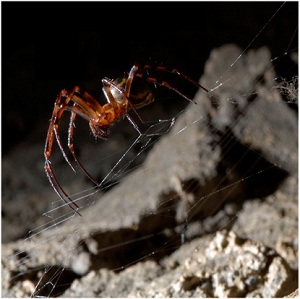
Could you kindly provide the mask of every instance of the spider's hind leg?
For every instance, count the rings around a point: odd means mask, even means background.
[[[135,76],[142,78],[147,81],[151,83],[153,83],[167,88],[175,92],[190,102],[197,104],[197,102],[196,102],[192,99],[187,96],[167,82],[166,81],[155,78],[156,77],[145,76],[141,74],[136,74]]]
[[[158,71],[162,71],[171,73],[176,74],[181,77],[188,81],[199,88],[203,89],[204,91],[209,92],[209,90],[204,87],[194,80],[192,79],[188,76],[176,69],[171,67],[163,66],[158,66],[144,65],[140,67],[146,70],[153,69]]]

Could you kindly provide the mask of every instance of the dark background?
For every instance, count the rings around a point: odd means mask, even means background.
[[[200,78],[205,63],[211,50],[226,43],[236,43],[243,49],[267,46],[272,50],[272,57],[280,56],[281,63],[276,64],[278,74],[290,78],[297,72],[297,68],[288,55],[283,57],[284,51],[298,50],[298,2],[286,2],[275,16],[271,19],[283,2],[244,2],[240,3],[212,2],[168,2],[164,3],[156,2],[132,3],[107,2],[89,3],[78,2],[70,3],[30,3],[2,2],[2,154],[6,155],[16,145],[30,136],[30,142],[44,142],[56,95],[62,89],[71,89],[76,85],[80,86],[98,99],[101,99],[102,92],[101,77],[115,78],[123,75],[135,62],[158,64],[176,67],[196,80]],[[95,28],[99,31],[76,31],[71,29]],[[177,28],[196,31],[169,31]]]

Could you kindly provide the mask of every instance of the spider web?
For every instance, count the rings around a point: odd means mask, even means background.
[[[252,40],[247,48],[241,49],[234,45],[226,45],[213,50],[205,66],[205,71],[200,81],[210,92],[198,91],[194,98],[198,105],[190,104],[186,109],[172,110],[169,118],[150,117],[145,114],[146,108],[141,111],[141,116],[146,122],[137,124],[143,129],[141,136],[132,130],[132,136],[124,138],[122,123],[116,125],[109,141],[95,141],[88,135],[88,141],[81,140],[80,122],[77,126],[76,138],[81,145],[89,141],[89,145],[80,148],[80,155],[88,171],[99,180],[100,186],[92,186],[80,171],[74,175],[65,164],[59,171],[60,182],[80,208],[81,218],[64,203],[57,199],[41,218],[46,219],[43,224],[30,231],[26,239],[17,243],[14,250],[6,260],[6,268],[10,273],[9,289],[19,296],[45,297],[60,296],[72,297],[119,296],[138,296],[147,297],[159,294],[166,296],[178,296],[197,295],[195,284],[207,289],[207,283],[201,275],[188,272],[169,283],[170,287],[162,293],[159,283],[147,290],[141,281],[134,291],[131,273],[139,273],[148,285],[157,278],[172,272],[179,264],[196,262],[191,258],[195,253],[204,252],[218,232],[222,230],[243,232],[243,237],[266,243],[269,247],[277,247],[273,238],[266,240],[263,233],[254,236],[249,222],[249,229],[241,219],[250,219],[255,206],[266,210],[261,223],[254,225],[258,231],[267,221],[267,212],[284,188],[297,186],[297,153],[290,150],[297,149],[297,143],[293,104],[297,103],[297,78],[277,78],[274,67],[286,62],[282,60],[296,51],[291,47],[294,37],[292,32],[286,52],[273,58],[267,48],[251,49]],[[52,159],[53,166],[59,161],[59,152]],[[283,234],[297,224],[286,224]],[[278,15],[280,8],[266,24],[266,26]],[[295,200],[296,194],[291,192],[289,201]],[[220,294],[209,291],[210,296]],[[278,120],[283,127],[279,131]],[[290,69],[283,75],[288,77]],[[289,247],[296,247],[296,242]]]

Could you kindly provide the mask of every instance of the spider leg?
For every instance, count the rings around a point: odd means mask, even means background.
[[[69,106],[70,101],[79,102],[86,108],[93,111],[83,100],[79,101],[79,97],[75,97],[74,93],[80,93],[80,89],[77,85],[69,95],[66,90],[62,90],[59,95],[55,103],[55,107],[54,108],[52,117],[48,132],[48,134],[53,131],[55,135],[58,145],[62,153],[64,158],[74,172],[76,172],[76,170],[67,156],[63,148],[58,129],[59,122],[62,115],[64,111],[69,110]],[[52,149],[53,141],[53,136],[51,133],[51,137],[47,137],[46,145],[47,151],[51,153]],[[82,110],[77,112],[79,114],[83,117],[89,120],[89,116]],[[65,101],[61,105],[62,97],[66,97]]]
[[[56,177],[52,168],[50,160],[46,160],[44,168],[51,185],[59,197],[61,199],[67,204],[68,204],[70,208],[74,210],[79,216],[83,216],[76,210],[80,208],[79,207],[67,194],[63,189],[59,183]]]
[[[172,90],[178,94],[182,97],[191,102],[195,104],[197,104],[197,102],[196,102],[181,92],[176,88],[171,85],[167,82],[163,80],[160,80],[156,78],[142,75],[143,74],[135,74],[136,77],[139,77],[144,79],[149,82],[163,86],[171,90]]]
[[[142,135],[142,134],[137,125],[129,114],[126,114],[126,117],[133,126],[137,132],[141,135]],[[144,121],[142,120],[141,120],[142,122]]]
[[[125,87],[125,94],[131,107],[134,111],[142,123],[144,123],[144,122],[137,110],[134,104],[129,100],[131,88],[133,80],[136,75],[136,73],[140,67],[138,66],[140,65],[136,64],[134,65],[133,65],[129,73],[128,74]],[[141,133],[137,126],[131,117],[127,114],[126,116],[127,118],[131,123],[140,135],[141,135]],[[150,102],[149,102],[146,104],[150,104]]]
[[[153,69],[159,71],[163,71],[176,74],[182,77],[199,88],[200,88],[206,91],[206,92],[210,92],[206,88],[201,85],[186,75],[174,68],[163,66],[158,66],[144,65],[139,67],[146,70]]]
[[[61,186],[58,181],[51,166],[50,157],[52,150],[54,139],[55,138],[64,158],[74,172],[76,172],[76,170],[70,161],[65,152],[63,148],[58,129],[59,121],[62,116],[64,111],[72,109],[68,106],[71,100],[75,103],[78,102],[92,114],[96,108],[103,113],[105,113],[99,103],[86,93],[83,94],[88,98],[89,104],[87,104],[81,99],[77,96],[73,94],[80,93],[80,87],[75,87],[69,95],[66,90],[62,90],[58,96],[54,106],[54,108],[47,135],[44,152],[45,160],[45,164],[44,168],[48,178],[53,188],[60,198],[67,203],[74,210],[79,208],[77,204],[73,202]],[[76,112],[76,113],[88,120],[90,116],[82,109],[80,111],[79,107]],[[91,177],[83,167],[72,149],[71,145],[71,151],[75,160],[89,177]],[[63,103],[62,102],[62,98],[66,98]],[[81,216],[81,215],[77,210],[76,212]],[[92,181],[96,182],[93,178]],[[68,135],[72,134],[72,129],[70,134]]]
[[[89,93],[85,92],[82,93],[79,87],[77,85],[69,95],[70,99],[74,102],[73,106],[66,106],[65,109],[71,112],[69,127],[68,132],[68,146],[71,153],[74,159],[86,175],[94,184],[98,186],[99,184],[88,172],[80,161],[74,150],[73,136],[74,132],[76,115],[78,115],[87,120],[90,121],[91,117],[96,119],[101,115],[105,115],[105,111],[102,107]],[[98,137],[98,136],[93,130],[94,135]]]
[[[90,94],[86,92],[82,92],[80,88],[77,85],[68,96],[68,102],[71,100],[78,105],[81,109],[80,111],[78,110],[75,112],[87,120],[94,119],[98,119],[100,115],[101,116],[105,116],[105,111],[98,101],[93,98]],[[72,106],[66,106],[65,110],[66,109],[70,111]]]
[[[139,66],[140,65],[137,64],[133,65],[128,75],[125,88],[125,93],[127,98],[129,98],[132,84],[134,77],[139,68]]]
[[[85,115],[83,111],[80,110],[80,107],[77,107],[77,105],[75,102],[72,108],[71,106],[68,110],[72,111],[71,112],[71,115],[70,120],[68,134],[68,146],[73,156],[74,160],[75,160],[86,175],[95,185],[99,186],[99,184],[88,172],[84,167],[80,161],[74,150],[73,137],[75,125],[74,123],[76,118],[77,113],[78,114],[82,116]]]
[[[58,145],[62,153],[64,158],[74,172],[76,172],[75,168],[74,167],[67,156],[63,148],[58,130],[58,125],[61,117],[66,108],[66,107],[71,99],[69,97],[66,90],[62,90],[59,95],[55,103],[55,105],[51,121],[48,132],[48,134],[53,131],[55,135],[57,142]],[[52,138],[49,139],[47,136],[46,146],[48,141],[50,140],[48,150],[51,154],[53,142],[53,134],[51,134]],[[67,97],[64,103],[60,105],[62,97]]]
[[[55,103],[53,112],[48,131],[44,150],[45,164],[44,168],[51,185],[60,198],[69,205],[72,209],[76,211],[77,214],[82,215],[76,210],[79,208],[77,204],[73,202],[63,189],[59,183],[55,175],[51,165],[50,158],[52,151],[53,143],[55,137],[65,159],[68,163],[72,170],[76,172],[75,168],[73,166],[70,161],[67,157],[65,152],[62,146],[58,131],[58,124],[66,105],[68,104],[67,99],[62,105],[61,102],[62,97],[68,96],[66,90],[62,90],[57,98]]]
[[[167,82],[163,80],[160,80],[154,77],[148,76],[150,75],[145,75],[138,73],[137,72],[138,69],[142,69],[146,70],[153,69],[159,71],[164,71],[174,73],[184,78],[199,88],[201,88],[207,92],[209,92],[207,89],[202,86],[192,79],[182,73],[180,73],[177,69],[173,68],[170,68],[162,66],[155,66],[153,67],[149,65],[143,65],[135,64],[131,69],[129,73],[128,74],[128,78],[125,86],[129,85],[127,93],[129,92],[130,93],[131,84],[133,80],[134,77],[138,77],[143,79],[149,82],[163,86],[171,90],[172,90],[187,100],[195,104],[197,104],[196,102],[184,94]]]
[[[85,92],[82,93],[79,87],[74,88],[74,93],[76,93],[76,95],[74,95],[72,100],[78,104],[82,109],[86,111],[87,114],[89,119],[92,118],[98,118],[100,114],[103,118],[105,115],[105,110],[95,98],[91,96],[88,92],[83,91]]]

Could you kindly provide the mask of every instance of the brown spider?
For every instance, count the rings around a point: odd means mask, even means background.
[[[73,143],[73,134],[75,126],[74,124],[77,114],[88,121],[93,135],[97,138],[106,139],[108,138],[110,126],[116,121],[125,116],[131,123],[137,131],[141,134],[138,127],[128,113],[131,108],[137,113],[136,109],[146,105],[154,101],[151,90],[143,87],[136,95],[131,91],[132,83],[135,77],[139,77],[149,82],[163,86],[174,91],[181,96],[191,102],[195,102],[165,81],[136,72],[139,70],[148,70],[153,69],[157,71],[164,71],[176,74],[182,77],[198,87],[208,92],[208,90],[174,68],[169,68],[162,66],[139,65],[135,64],[124,78],[113,80],[106,78],[102,79],[103,88],[103,92],[108,102],[102,106],[90,95],[86,92],[83,92],[77,85],[69,94],[65,89],[60,92],[55,102],[53,112],[48,131],[44,150],[45,164],[44,168],[48,178],[53,188],[61,199],[64,201],[81,216],[81,214],[77,211],[79,207],[67,194],[60,185],[53,171],[50,159],[54,138],[56,140],[64,158],[74,172],[77,172],[64,151],[60,138],[58,128],[60,119],[65,111],[70,111],[71,115],[68,132],[68,147],[75,161],[91,181],[98,185],[99,184],[87,171],[83,166],[75,153]]]

